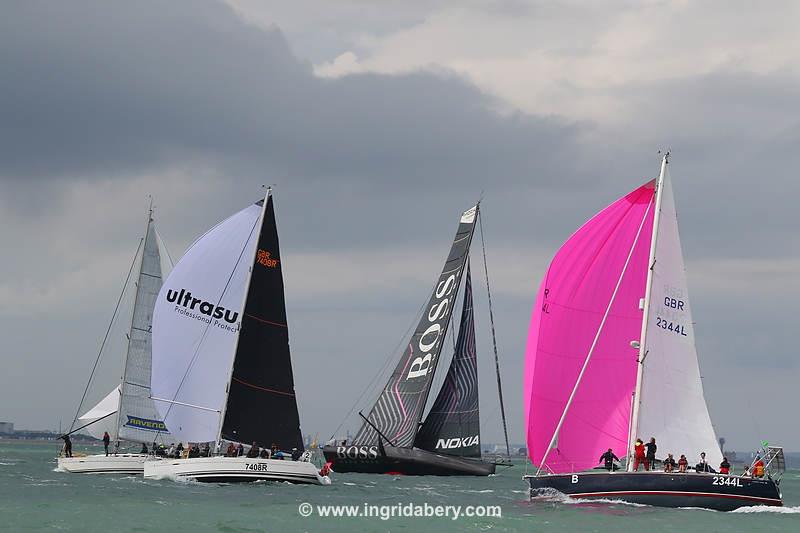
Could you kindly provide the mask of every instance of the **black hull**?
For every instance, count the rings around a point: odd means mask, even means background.
[[[332,462],[334,473],[357,473],[448,476],[487,476],[495,473],[496,465],[476,458],[466,458],[439,454],[416,448],[403,448],[387,446],[382,454],[378,447],[362,446],[337,447],[327,446],[322,449],[326,460]]]
[[[745,477],[697,473],[675,473],[653,472],[630,473],[620,472],[583,472],[585,473],[532,476],[526,476],[531,488],[531,497],[546,495],[554,490],[575,499],[608,499],[664,507],[695,507],[729,512],[740,507],[757,505],[782,506],[781,494],[777,484],[772,479],[756,479]]]

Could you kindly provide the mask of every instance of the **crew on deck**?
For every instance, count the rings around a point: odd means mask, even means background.
[[[603,454],[602,454],[598,462],[604,462],[604,468],[609,471],[615,470],[618,468],[614,465],[614,461],[618,461],[620,459],[613,453],[612,448],[610,448]]]
[[[673,472],[677,464],[673,457],[673,453],[668,453],[668,457],[663,461],[664,472]]]

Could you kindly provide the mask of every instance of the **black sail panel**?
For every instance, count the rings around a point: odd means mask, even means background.
[[[477,362],[470,268],[468,264],[464,290],[464,299],[459,332],[452,361],[439,393],[429,413],[416,438],[415,446],[427,450],[445,454],[467,457],[480,457],[480,425]]]
[[[354,439],[354,444],[365,445],[377,445],[381,439],[373,424],[392,445],[411,448],[417,433],[432,381],[442,348],[468,254],[475,225],[477,206],[463,212],[450,252],[419,323],[391,377],[367,417],[372,425],[364,423]]]
[[[264,214],[243,312],[224,419],[221,432],[221,439],[246,443],[257,442],[259,446],[266,447],[276,444],[280,449],[303,448],[291,363],[280,252],[273,203],[270,194]]]

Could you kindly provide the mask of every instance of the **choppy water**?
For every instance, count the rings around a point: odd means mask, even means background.
[[[696,509],[676,510],[611,503],[569,503],[529,501],[522,477],[525,465],[515,466],[489,478],[425,478],[346,474],[334,475],[334,485],[327,487],[264,483],[223,485],[150,481],[130,476],[115,477],[68,474],[54,471],[57,444],[0,442],[0,530],[127,531],[214,531],[237,532],[272,531],[531,531],[614,531],[618,533],[656,531],[800,531],[800,471],[788,471],[782,484],[786,508],[746,508],[730,514]],[[461,518],[456,521],[446,518],[339,518],[301,517],[298,510],[299,503],[360,505],[368,504],[501,505],[502,518]]]

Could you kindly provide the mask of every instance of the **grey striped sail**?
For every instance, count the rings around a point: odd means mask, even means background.
[[[468,263],[464,289],[464,298],[459,332],[452,361],[439,393],[416,437],[415,446],[419,448],[440,453],[465,457],[481,457],[477,360],[470,267]]]
[[[411,447],[414,443],[443,346],[469,250],[475,226],[477,210],[477,205],[463,213],[449,254],[420,321],[392,375],[366,418],[370,423],[364,423],[354,439],[355,445],[377,445],[382,441],[396,447]]]

